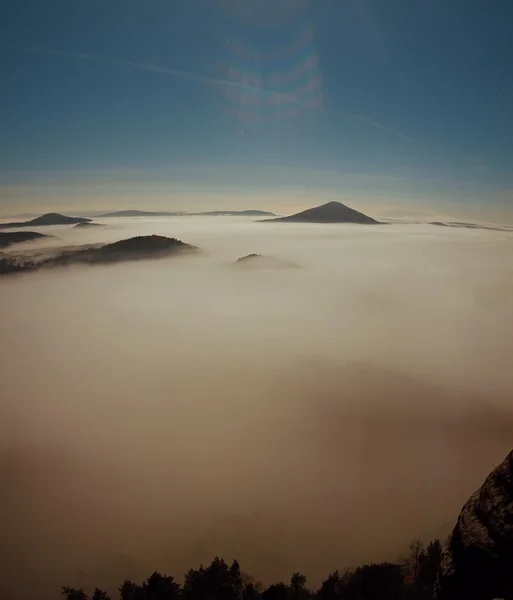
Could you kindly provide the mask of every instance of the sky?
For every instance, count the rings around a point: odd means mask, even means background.
[[[513,222],[513,26],[513,6],[509,0],[487,3],[476,0],[387,0],[261,0],[9,0],[3,3],[0,24],[0,213],[40,212],[48,208],[94,210],[102,208],[181,209],[257,208],[288,212],[329,200],[339,200],[377,215],[428,215],[433,213]]]

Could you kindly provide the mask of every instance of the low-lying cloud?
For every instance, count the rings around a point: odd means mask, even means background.
[[[288,577],[293,570],[304,570],[313,586],[332,570],[365,561],[396,558],[412,537],[442,535],[452,526],[461,505],[511,447],[513,424],[511,357],[513,353],[512,237],[508,233],[401,224],[381,227],[263,224],[237,219],[182,217],[109,221],[109,226],[89,229],[44,228],[57,237],[27,247],[47,252],[52,246],[106,242],[152,233],[175,237],[206,250],[205,255],[108,266],[62,268],[2,279],[0,446],[0,530],[5,554],[0,569],[0,591],[8,598],[26,597],[26,589],[40,589],[42,598],[57,596],[59,584],[116,585],[125,577],[142,577],[157,568],[180,577],[186,569],[219,554],[240,560],[243,568],[265,581]],[[277,257],[305,268],[242,270],[228,268],[237,258],[253,253]]]

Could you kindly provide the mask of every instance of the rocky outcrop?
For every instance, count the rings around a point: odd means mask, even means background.
[[[444,546],[434,596],[436,600],[493,600],[494,598],[513,599],[513,450],[506,458],[488,477],[479,490],[474,493],[462,509],[456,525]]]

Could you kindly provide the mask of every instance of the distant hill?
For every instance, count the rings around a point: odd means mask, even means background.
[[[266,219],[265,222],[287,222],[310,223],[344,223],[367,224],[377,224],[380,222],[339,202],[332,201],[323,205],[312,208],[293,215],[271,219]]]
[[[34,261],[21,258],[0,253],[0,276],[31,271],[37,269],[38,267]]]
[[[155,258],[198,251],[197,247],[185,243],[177,239],[156,235],[148,235],[146,236],[139,236],[100,246],[83,248],[79,247],[64,251],[60,254],[44,261],[44,265],[49,266],[84,263],[92,264],[117,262]]]
[[[287,260],[271,256],[267,256],[256,254],[251,254],[238,258],[233,264],[233,266],[241,268],[260,269],[266,269],[270,268],[274,269],[295,268],[301,268],[297,264],[287,261]]]
[[[155,235],[148,235],[131,238],[108,244],[96,246],[79,246],[66,249],[54,256],[38,261],[21,256],[0,255],[0,275],[38,270],[44,267],[53,267],[86,264],[90,265],[99,264],[108,264],[121,262],[182,255],[199,251],[199,248],[183,242],[178,239]]]
[[[106,226],[103,224],[94,222],[90,221],[91,222],[81,222],[74,225],[74,228],[85,228],[89,227]]]
[[[464,222],[443,222],[438,221],[429,223],[431,225],[443,227],[463,228],[472,229],[477,229],[495,231],[512,231],[512,229],[507,227],[491,226],[481,224]]]
[[[100,218],[123,217],[137,217],[160,216],[182,216],[188,214],[185,212],[159,212],[135,210],[122,210],[120,211],[116,211],[99,215],[97,216]]]
[[[0,232],[0,248],[5,248],[13,244],[20,243],[37,239],[41,238],[50,237],[43,234],[37,232],[27,231],[22,232]]]
[[[247,210],[235,211],[212,211],[193,213],[188,213],[192,216],[254,216],[256,217],[261,216],[276,216],[274,213],[266,211],[256,210]]]
[[[62,225],[90,222],[91,219],[80,217],[71,217],[59,214],[60,213],[48,213],[35,218],[29,221],[5,223],[0,224],[0,229],[12,228],[29,227],[41,226]]]
[[[249,216],[276,216],[272,212],[256,210],[226,211],[222,211],[218,210],[214,211],[198,212],[159,212],[135,210],[122,210],[98,215],[99,218],[122,217],[137,217],[160,216]]]

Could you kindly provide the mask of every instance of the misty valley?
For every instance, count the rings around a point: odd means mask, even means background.
[[[0,475],[0,600],[513,600],[513,1],[367,0],[7,0],[0,10]]]
[[[0,567],[0,598],[14,600],[58,598],[64,584],[68,600],[114,598],[125,600],[336,599],[431,599],[444,542],[455,526],[462,507],[511,449],[513,426],[513,319],[513,231],[506,227],[479,227],[457,222],[383,223],[336,202],[285,217],[262,211],[214,211],[196,214],[132,211],[72,218],[54,213],[0,225],[0,349],[0,531],[6,552]],[[501,483],[512,477],[508,460],[482,490],[482,498],[506,496]],[[476,507],[470,504],[457,539],[468,537]]]

